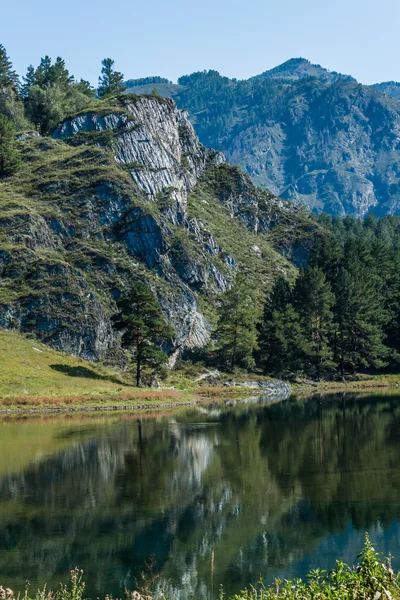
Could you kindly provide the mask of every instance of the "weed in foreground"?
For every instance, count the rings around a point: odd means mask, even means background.
[[[351,567],[338,560],[335,568],[328,572],[317,568],[308,575],[306,580],[277,580],[271,585],[267,587],[261,582],[258,587],[252,586],[231,597],[230,600],[400,600],[400,576],[393,571],[390,557],[383,559],[375,550],[366,533],[364,546],[358,557],[358,565]],[[24,595],[15,595],[11,589],[0,586],[0,600],[84,600],[85,585],[83,581],[83,571],[76,568],[71,573],[70,585],[61,584],[59,590],[52,592],[45,587],[30,596],[28,583]],[[140,580],[135,583],[137,588],[134,592],[125,591],[125,600],[167,600],[163,588],[161,574],[155,571],[155,561],[151,558],[146,564],[146,570],[142,572]],[[222,587],[219,596],[219,600],[227,600]],[[104,600],[112,600],[112,596],[107,595]]]

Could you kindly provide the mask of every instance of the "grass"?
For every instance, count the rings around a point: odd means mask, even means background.
[[[174,405],[184,405],[188,403],[203,401],[213,398],[229,398],[251,393],[248,389],[237,387],[224,387],[224,382],[232,379],[243,382],[269,378],[245,372],[231,373],[222,373],[219,385],[208,385],[206,381],[196,383],[197,377],[208,370],[200,364],[181,361],[176,369],[169,373],[164,389],[136,388],[126,375],[116,368],[107,367],[99,363],[93,363],[56,351],[29,336],[8,330],[0,329],[0,358],[2,366],[0,373],[0,411],[27,410],[35,411],[47,410],[65,410],[125,408],[164,408]],[[400,375],[361,375],[347,382],[316,382],[308,381],[292,384],[293,392],[298,396],[346,391],[363,392],[387,388],[396,392],[400,386]]]
[[[124,408],[156,408],[163,409],[169,406],[177,406],[202,401],[218,396],[238,396],[238,389],[194,385],[195,373],[192,369],[177,372],[172,371],[165,385],[179,389],[164,389],[136,388],[126,375],[115,369],[96,363],[89,362],[57,351],[29,336],[0,328],[0,358],[2,366],[0,373],[0,411],[17,411],[68,410]]]
[[[267,237],[258,235],[245,228],[240,221],[232,218],[229,209],[212,196],[206,187],[199,185],[189,197],[188,211],[190,216],[194,216],[202,222],[221,245],[225,254],[233,257],[252,278],[263,281],[265,289],[270,287],[278,274],[285,274],[289,280],[294,280],[296,271],[293,265],[288,262],[284,257],[276,252],[267,241]],[[224,275],[229,273],[227,266],[221,258],[217,257],[212,260]],[[259,247],[260,254],[253,249]]]
[[[257,587],[252,586],[233,596],[230,600],[400,600],[399,574],[394,573],[391,563],[390,558],[384,559],[376,552],[366,534],[364,546],[358,557],[358,564],[353,567],[344,564],[342,560],[338,560],[335,568],[328,572],[317,568],[309,574],[307,580],[281,581],[277,580],[270,586],[266,587],[262,583]],[[31,595],[28,587],[21,600],[85,600],[85,584],[83,580],[83,571],[76,568],[71,572],[70,585],[61,584],[59,590],[51,591],[45,588]],[[162,575],[151,572],[147,576],[143,575],[137,590],[125,593],[126,600],[168,600],[162,588]],[[13,591],[0,585],[0,598],[10,600],[15,598]],[[225,600],[225,596],[222,589],[219,595],[219,600]]]
[[[119,371],[63,354],[33,339],[15,332],[0,329],[0,354],[2,367],[0,371],[0,408],[15,407],[69,407],[103,405],[111,403],[117,405],[151,403],[180,402],[187,401],[188,397],[176,390],[135,389]]]
[[[338,392],[362,392],[382,389],[391,390],[397,394],[400,387],[400,374],[379,374],[375,375],[361,374],[356,374],[353,376],[349,377],[344,381],[314,381],[306,380],[291,384],[293,393],[297,396],[309,396],[313,394],[320,394]]]

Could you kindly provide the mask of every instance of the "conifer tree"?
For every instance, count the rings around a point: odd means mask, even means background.
[[[13,70],[13,66],[7,54],[6,50],[3,45],[0,44],[0,88],[10,88],[19,89],[19,79],[17,73]]]
[[[24,108],[19,93],[20,89],[20,85],[18,76],[13,68],[12,64],[8,57],[4,46],[0,45],[0,113],[8,119],[18,130],[25,129],[28,125],[24,113]]]
[[[18,169],[20,162],[20,156],[18,151],[15,146],[15,130],[13,124],[5,116],[0,114],[0,178],[13,174]]]
[[[25,99],[29,96],[29,91],[32,86],[36,84],[36,74],[35,69],[33,65],[29,65],[27,69],[27,71],[26,75],[22,77],[23,81],[23,83],[21,87],[21,96],[24,100]]]
[[[283,277],[279,277],[276,281],[268,300],[265,305],[262,323],[260,327],[259,342],[258,362],[264,373],[279,376],[287,376],[302,369],[302,359],[304,342],[299,315],[293,307],[293,294],[289,284]]]
[[[43,135],[51,132],[66,115],[81,110],[90,104],[92,95],[89,84],[82,81],[77,83],[66,67],[64,59],[58,57],[53,65],[50,57],[46,55],[35,70],[31,64],[28,68],[22,88],[22,95],[27,116]]]
[[[259,341],[260,350],[259,355],[259,363],[265,374],[283,377],[291,376],[295,373],[303,370],[304,347],[305,343],[299,315],[290,303],[279,310],[271,308],[267,312],[261,327]]]
[[[334,353],[339,363],[342,378],[347,370],[354,372],[357,368],[383,367],[388,352],[384,344],[384,326],[387,321],[387,312],[381,302],[381,297],[377,283],[370,270],[358,262],[353,262],[348,268],[342,267],[335,286],[336,297],[335,310],[335,320],[336,324]]]
[[[105,58],[102,62],[101,78],[99,76],[99,84],[97,92],[99,97],[103,98],[120,94],[125,90],[124,81],[124,77],[122,73],[114,70],[114,61],[110,58]]]
[[[161,345],[171,339],[174,333],[173,327],[165,321],[160,305],[149,287],[145,283],[139,282],[134,285],[130,294],[117,303],[119,311],[112,319],[117,330],[122,332],[122,346],[128,350],[135,368],[136,385],[140,387],[143,382],[143,373],[153,374],[161,369],[166,362],[168,356],[161,350]]]
[[[233,287],[223,295],[218,312],[219,316],[215,336],[218,354],[220,363],[231,369],[238,366],[250,369],[256,365],[253,354],[257,347],[257,324],[259,320],[257,294],[248,281],[242,277],[238,276]]]
[[[333,370],[332,352],[329,337],[332,331],[333,314],[331,310],[334,304],[335,298],[330,285],[326,280],[323,270],[319,267],[310,267],[299,274],[294,291],[295,305],[301,318],[302,330],[306,343],[304,347],[307,359],[310,364],[310,373],[319,377]]]
[[[327,281],[332,284],[337,278],[343,258],[343,250],[336,236],[330,235],[329,236],[325,236],[317,240],[310,253],[309,261],[308,263],[310,267],[318,267],[324,271]]]

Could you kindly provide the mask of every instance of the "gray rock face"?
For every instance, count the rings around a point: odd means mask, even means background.
[[[106,113],[89,111],[67,120],[54,131],[53,138],[18,140],[24,159],[26,190],[19,177],[18,189],[7,197],[8,187],[0,190],[5,194],[4,209],[0,218],[0,274],[2,281],[2,297],[0,301],[0,325],[36,334],[44,341],[63,351],[94,360],[121,356],[118,336],[113,332],[112,319],[118,301],[137,280],[146,281],[160,301],[164,313],[175,329],[175,338],[167,349],[171,366],[182,351],[206,345],[211,327],[200,310],[202,294],[215,306],[218,294],[229,288],[244,256],[246,269],[261,269],[264,255],[273,256],[274,252],[265,237],[259,242],[245,227],[254,232],[268,232],[298,210],[266,193],[257,192],[247,177],[227,165],[222,154],[205,148],[198,140],[186,112],[177,110],[173,101],[149,97],[127,96]],[[293,267],[277,254],[269,272],[263,271],[264,280],[269,283],[278,273],[293,272]],[[236,240],[223,234],[233,218],[236,223]],[[205,210],[196,210],[204,202]],[[228,173],[233,169],[235,178]]]
[[[186,208],[188,195],[195,186],[207,167],[220,164],[225,161],[224,155],[204,147],[199,141],[185,111],[178,111],[173,101],[142,97],[132,99],[127,97],[123,113],[112,113],[102,116],[93,112],[79,115],[62,123],[53,133],[53,139],[66,139],[81,133],[112,131],[114,135],[111,149],[117,163],[126,165],[134,182],[142,193],[145,205],[135,206],[128,200],[116,192],[111,184],[103,184],[96,189],[96,198],[86,201],[90,210],[89,220],[106,225],[113,225],[112,237],[125,245],[129,253],[140,258],[151,269],[155,269],[169,284],[174,286],[174,293],[169,300],[159,295],[165,313],[174,324],[177,334],[172,354],[176,358],[176,351],[205,345],[208,341],[210,330],[208,323],[199,311],[195,293],[213,287],[219,291],[225,291],[229,284],[207,255],[216,256],[223,252],[204,224],[193,218],[188,220]],[[179,244],[171,249],[168,238],[177,224],[192,232],[204,250],[193,260]],[[164,210],[161,219],[151,212],[153,203],[160,203]],[[232,258],[229,267],[234,272],[238,266]],[[146,210],[146,199],[150,208]],[[103,200],[100,208],[98,199]]]
[[[53,138],[64,139],[82,132],[111,130],[115,133],[113,151],[116,160],[130,167],[131,176],[137,184],[152,200],[168,190],[171,201],[176,201],[180,213],[184,214],[188,193],[193,189],[204,170],[208,161],[218,164],[226,159],[223,155],[203,146],[199,141],[190,122],[186,111],[178,111],[172,99],[157,100],[145,97],[132,99],[126,96],[126,114],[110,114],[103,116],[93,113],[82,114],[61,124],[53,133]]]
[[[27,132],[23,132],[19,134],[16,135],[15,139],[19,141],[40,137],[40,135],[38,132],[34,131],[29,131]]]
[[[261,392],[263,397],[273,397],[286,398],[290,396],[291,392],[291,388],[286,382],[277,380],[278,381],[258,381],[240,382],[232,381],[223,383],[225,387],[239,387],[253,390],[257,390]]]
[[[87,284],[82,276],[66,265],[42,264],[33,270],[28,267],[19,275],[24,275],[32,290],[40,290],[42,279],[52,280],[52,287],[46,294],[34,293],[27,294],[19,303],[14,305],[0,304],[0,323],[2,327],[29,332],[33,332],[56,348],[70,354],[93,360],[104,357],[115,340],[109,313],[104,305]],[[0,259],[1,278],[7,278],[13,273],[9,272],[15,268],[10,259],[3,255]]]

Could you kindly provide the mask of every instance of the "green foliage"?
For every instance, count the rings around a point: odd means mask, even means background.
[[[293,295],[289,284],[283,277],[279,277],[264,308],[264,314],[259,333],[259,351],[257,355],[257,361],[265,374],[270,373],[282,377],[288,377],[302,368],[304,354],[305,340],[299,315],[293,307]]]
[[[378,220],[371,214],[363,221],[347,217],[343,220],[321,215],[318,220],[331,231],[334,235],[319,237],[310,253],[308,269],[300,273],[289,303],[296,313],[296,319],[292,310],[282,316],[282,309],[273,306],[273,293],[264,313],[264,322],[260,332],[260,366],[270,374],[304,373],[312,377],[331,376],[336,372],[342,376],[363,369],[381,369],[389,364],[393,368],[398,368],[400,353],[400,218],[392,216]],[[295,360],[297,367],[293,370],[293,345],[284,343],[285,336],[292,341],[293,327],[298,317],[302,331],[297,337]]]
[[[102,62],[101,78],[99,76],[99,84],[97,92],[100,98],[104,98],[121,94],[125,88],[123,74],[114,70],[114,61],[110,58],[105,58]]]
[[[364,546],[359,556],[359,562],[356,567],[350,567],[338,559],[335,568],[328,572],[317,568],[311,571],[306,582],[300,579],[292,581],[275,581],[271,586],[265,587],[262,583],[258,589],[253,587],[233,596],[230,600],[353,600],[379,600],[384,598],[397,600],[400,596],[399,576],[394,573],[389,558],[383,561],[372,545],[366,533]],[[220,599],[225,598],[222,592]]]
[[[259,319],[258,300],[257,290],[249,286],[249,282],[242,277],[238,276],[233,287],[223,295],[218,312],[219,316],[215,334],[217,355],[220,364],[228,368],[232,369],[236,366],[244,367],[250,369],[255,365],[253,354],[257,347],[257,324]]]
[[[43,88],[38,85],[34,85],[29,88],[29,94],[25,100],[26,112],[28,117],[43,134],[49,133],[65,118],[70,114],[80,111],[89,105],[90,101],[86,93],[80,92],[79,85],[69,85],[66,89],[59,85],[52,85]]]
[[[42,134],[46,134],[50,132],[69,114],[78,112],[89,105],[93,96],[93,91],[88,83],[84,81],[76,82],[74,78],[69,72],[65,65],[65,61],[59,56],[53,65],[49,56],[44,56],[36,69],[30,64],[22,88],[22,96],[24,100],[26,115],[31,122],[37,127]]]
[[[304,348],[307,362],[307,371],[318,378],[322,375],[326,375],[334,367],[332,351],[329,338],[333,328],[333,315],[332,310],[335,300],[330,283],[326,281],[326,277],[322,269],[318,267],[311,267],[306,270],[302,270],[297,280],[293,294],[295,301],[295,306],[300,317],[302,328],[302,332],[305,342]]]
[[[392,567],[390,558],[384,559],[376,552],[366,533],[364,546],[358,557],[358,564],[354,567],[347,566],[340,558],[336,563],[336,567],[329,572],[316,568],[311,571],[305,581],[301,579],[291,580],[275,580],[268,588],[261,582],[258,587],[252,586],[233,596],[229,600],[380,600],[385,599],[399,600],[400,596],[399,575],[395,573]],[[83,571],[76,568],[71,571],[71,577],[69,585],[61,584],[59,590],[49,591],[45,588],[31,595],[27,587],[22,600],[84,600],[85,586],[83,579]],[[145,598],[149,600],[157,598],[166,598],[164,590],[155,593],[156,583],[163,583],[160,574],[155,571],[152,563],[146,562],[148,572],[143,572],[135,592],[126,592],[126,599]],[[14,600],[14,593],[10,590],[5,591],[0,585],[0,594],[8,600]],[[222,589],[220,589],[219,600],[228,600]]]
[[[16,148],[15,139],[15,131],[12,123],[4,116],[0,114],[0,178],[11,175],[17,171],[20,164],[20,154]]]
[[[171,339],[173,335],[173,328],[166,323],[159,304],[151,290],[146,284],[139,282],[133,286],[130,294],[118,302],[119,313],[113,319],[116,329],[122,332],[122,344],[130,353],[135,368],[136,386],[141,387],[144,372],[151,376],[160,371],[168,358],[160,347]]]
[[[149,77],[134,79],[127,80],[125,83],[126,88],[130,88],[135,87],[151,84],[171,84],[172,82],[165,78],[158,76]]]
[[[19,95],[20,84],[18,76],[13,69],[12,64],[7,55],[5,48],[0,43],[0,115],[4,115],[8,119],[14,124],[17,130],[27,129],[29,125],[24,115],[24,108]]]
[[[0,88],[10,88],[19,89],[19,79],[17,74],[13,68],[12,64],[7,55],[6,50],[2,44],[0,44]]]

